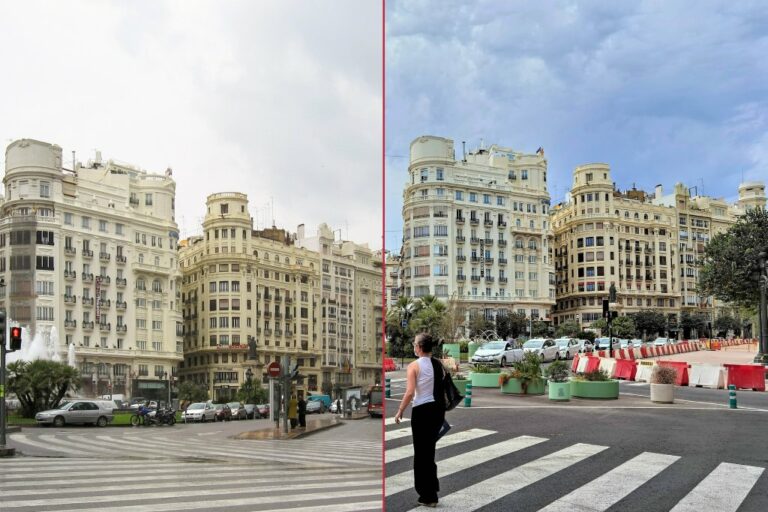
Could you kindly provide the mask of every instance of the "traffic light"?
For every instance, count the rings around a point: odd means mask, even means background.
[[[21,327],[15,326],[16,327],[11,327],[10,332],[10,346],[9,351],[16,351],[21,349],[22,335],[22,331]]]
[[[5,310],[0,310],[0,345],[5,346],[6,340],[5,341],[6,329],[6,314]]]
[[[605,319],[609,318],[609,299],[603,299],[602,303],[602,307],[603,317]]]

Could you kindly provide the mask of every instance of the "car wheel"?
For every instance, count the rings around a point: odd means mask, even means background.
[[[503,356],[500,361],[500,365],[501,367],[505,367],[506,365],[506,357]]]
[[[556,361],[560,359],[560,357],[559,352],[556,352],[555,355],[554,360]]]
[[[106,427],[108,423],[107,417],[101,416],[97,419],[96,425],[99,427]]]
[[[206,418],[204,414],[203,416],[202,414],[200,422],[203,423],[207,422],[206,421]]]
[[[63,416],[58,416],[54,418],[53,424],[54,426],[59,427],[63,427],[65,424],[65,420]]]

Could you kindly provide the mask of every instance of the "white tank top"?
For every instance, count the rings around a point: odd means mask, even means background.
[[[434,370],[431,362],[431,358],[422,356],[417,360],[419,367],[419,372],[416,385],[415,394],[413,401],[413,407],[434,401]]]

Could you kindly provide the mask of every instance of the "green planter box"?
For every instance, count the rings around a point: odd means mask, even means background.
[[[472,357],[480,346],[480,344],[470,341],[468,344],[468,350],[467,361],[470,361]]]
[[[466,391],[466,384],[471,381],[469,380],[471,379],[455,379],[453,380],[454,384],[462,395],[464,395]]]
[[[617,380],[603,381],[590,381],[570,380],[571,392],[572,397],[599,399],[617,399],[619,395],[619,383]]]
[[[571,396],[571,384],[569,381],[563,382],[555,382],[549,381],[548,385],[549,393],[549,399],[555,401],[569,401]]]
[[[500,372],[490,373],[474,373],[474,372],[470,374],[470,376],[473,388],[477,387],[490,388],[495,388],[499,387],[499,380]]]
[[[503,394],[517,394],[540,395],[545,394],[546,383],[544,379],[537,379],[529,382],[525,391],[523,389],[523,383],[521,379],[511,378],[500,387]]]
[[[442,344],[443,356],[445,358],[450,357],[454,358],[458,362],[460,359],[460,344]]]

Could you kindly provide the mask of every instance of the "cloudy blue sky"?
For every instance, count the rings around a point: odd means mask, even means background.
[[[474,148],[481,140],[532,153],[540,146],[545,147],[550,173],[550,193],[554,202],[561,201],[570,186],[573,167],[590,162],[608,162],[619,189],[636,186],[649,190],[661,182],[667,192],[677,180],[710,195],[735,199],[740,180],[768,180],[768,3],[760,1],[640,1],[636,2],[580,1],[522,1],[388,0],[386,20],[386,113],[387,249],[397,250],[401,243],[402,189],[406,179],[410,141],[424,133],[448,137]]]
[[[161,174],[169,165],[177,182],[177,219],[183,236],[200,233],[206,195],[219,191],[247,192],[256,228],[273,223],[292,231],[303,222],[311,234],[320,222],[327,222],[344,237],[381,248],[382,34],[382,9],[380,1],[334,0],[311,1],[301,0],[134,0],[28,0],[0,2],[0,167],[3,171],[6,144],[20,138],[33,138],[61,145],[69,166],[73,149],[84,163],[100,149],[103,155]]]

